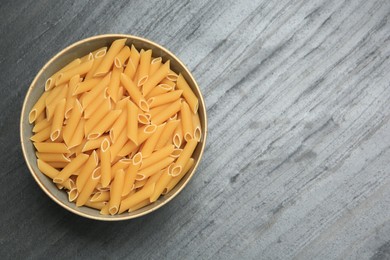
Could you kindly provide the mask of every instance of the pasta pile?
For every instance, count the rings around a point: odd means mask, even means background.
[[[29,115],[29,122],[34,123],[32,140],[36,149],[37,165],[41,172],[53,180],[59,189],[67,189],[69,201],[74,201],[77,206],[86,206],[100,210],[100,214],[111,215],[119,214],[127,211],[132,212],[157,200],[161,194],[165,194],[172,190],[195,163],[191,157],[201,137],[201,126],[198,111],[198,100],[182,75],[171,71],[169,60],[164,63],[161,57],[152,57],[152,50],[138,50],[133,46],[126,46],[126,39],[118,39],[109,47],[101,48],[81,58],[75,59],[48,79],[45,84],[45,91],[33,107]]]

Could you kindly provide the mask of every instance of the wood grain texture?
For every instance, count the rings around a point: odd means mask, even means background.
[[[0,179],[0,257],[5,258],[59,258],[209,259],[390,259],[390,1],[383,0],[245,1],[38,1],[5,0],[0,4],[0,97],[1,101],[0,142],[2,149]],[[193,73],[204,93],[209,117],[209,136],[204,158],[195,176],[181,194],[167,205],[155,212],[139,219],[118,223],[103,223],[80,218],[64,210],[49,199],[34,182],[24,162],[19,143],[19,116],[24,96],[33,77],[50,57],[71,43],[86,37],[105,33],[128,33],[148,38],[163,45],[178,55]]]

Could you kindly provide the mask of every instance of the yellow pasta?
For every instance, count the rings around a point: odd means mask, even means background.
[[[155,148],[156,150],[160,149],[166,145],[167,143],[171,141],[170,138],[172,138],[174,132],[180,122],[179,120],[169,120],[166,125],[160,137],[156,144]]]
[[[144,111],[149,111],[149,107],[145,99],[142,95],[141,93],[131,79],[123,73],[122,72],[120,79],[120,80],[122,84],[126,89],[132,100],[136,103],[138,107]]]
[[[125,61],[130,57],[131,51],[129,47],[128,46],[124,46],[121,51],[117,54],[114,60],[114,63],[115,67],[120,68],[124,67]]]
[[[151,97],[148,101],[149,107],[152,108],[169,103],[173,102],[177,100],[181,97],[183,91],[181,90],[177,91],[174,91],[163,94],[157,96]]]
[[[102,187],[106,187],[110,184],[111,178],[111,166],[110,147],[110,143],[109,141],[106,137],[101,144],[100,150],[101,166],[101,175],[102,175],[101,179]]]
[[[120,169],[116,171],[116,172],[114,180],[110,190],[109,212],[112,216],[118,212],[123,188],[124,182],[125,173],[123,169]]]
[[[169,59],[165,64],[160,67],[153,75],[151,75],[143,85],[142,88],[142,92],[145,97],[159,82],[160,82],[167,76],[169,72],[170,63]]]
[[[140,57],[139,72],[138,81],[136,81],[138,87],[142,85],[148,80],[149,76],[149,69],[151,61],[152,51],[150,50],[146,50],[148,51],[141,52]]]
[[[177,79],[176,85],[179,90],[183,90],[183,95],[185,99],[190,107],[193,113],[197,113],[198,107],[199,105],[197,97],[195,95],[184,78],[182,74],[179,74],[178,78]]]
[[[180,114],[181,112],[181,118],[183,134],[185,141],[189,142],[188,141],[193,138],[193,125],[191,111],[188,105],[184,100],[181,105],[181,109]]]
[[[126,39],[118,39],[113,42],[108,50],[101,63],[100,63],[93,76],[98,77],[106,75],[110,70],[110,69],[114,62],[115,57],[121,50],[125,45],[126,41]]]
[[[118,39],[112,43],[110,47],[102,47],[74,60],[52,75],[46,82],[44,91],[29,113],[29,122],[34,124],[30,138],[36,150],[38,169],[59,188],[67,192],[69,202],[75,202],[77,206],[84,206],[99,210],[101,214],[108,215],[119,214],[126,211],[132,212],[158,200],[160,196],[172,190],[192,167],[195,161],[191,157],[202,136],[197,99],[182,75],[171,70],[169,59],[164,62],[162,57],[152,57],[152,51],[147,49],[139,51],[133,46],[126,46],[126,39]]]
[[[131,52],[130,57],[128,61],[127,65],[124,71],[124,75],[125,74],[131,79],[133,79],[135,74],[138,67],[139,62],[140,58],[140,54],[133,44],[131,47]]]

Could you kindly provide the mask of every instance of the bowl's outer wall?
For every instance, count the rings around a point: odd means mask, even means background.
[[[24,155],[28,166],[34,177],[43,190],[55,201],[63,207],[79,215],[89,218],[100,220],[120,220],[129,219],[141,216],[151,212],[165,204],[178,194],[186,185],[198,166],[199,162],[204,150],[207,133],[207,124],[206,111],[204,101],[198,86],[190,73],[182,63],[171,53],[162,49],[156,44],[147,40],[138,37],[127,35],[103,35],[85,39],[70,46],[55,56],[43,67],[34,80],[29,89],[24,102],[21,118],[21,143]],[[199,113],[202,126],[202,138],[193,155],[196,162],[192,168],[174,189],[168,194],[159,198],[156,202],[134,212],[111,216],[106,216],[100,215],[98,210],[87,208],[89,207],[76,207],[74,203],[68,202],[67,195],[63,190],[58,190],[51,180],[40,172],[37,166],[35,152],[32,142],[28,139],[32,136],[32,126],[28,122],[28,115],[31,109],[43,92],[45,82],[50,76],[73,60],[101,47],[108,46],[115,40],[120,38],[127,38],[127,45],[133,44],[138,50],[142,49],[152,49],[154,57],[162,57],[164,62],[169,59],[171,62],[171,69],[176,72],[181,72],[199,100]]]

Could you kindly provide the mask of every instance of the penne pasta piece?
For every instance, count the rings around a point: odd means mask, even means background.
[[[138,67],[140,56],[140,54],[133,44],[131,47],[131,52],[130,57],[127,63],[127,65],[124,71],[124,75],[125,74],[131,79],[133,79],[136,71]]]
[[[175,130],[179,124],[181,122],[178,120],[169,120],[166,125],[155,147],[156,150],[160,149],[170,143],[172,137]]]
[[[43,120],[38,123],[36,123],[32,130],[35,133],[39,132],[48,127],[50,127],[52,122],[50,121],[48,121],[45,119]]]
[[[84,166],[82,167],[80,172],[76,180],[76,186],[78,191],[80,192],[83,188],[85,184],[91,175],[97,168],[99,161],[96,151],[93,151],[91,155],[89,157]]]
[[[103,215],[109,215],[109,204],[108,203],[103,207],[102,207],[101,211],[100,209],[100,214]]]
[[[148,114],[143,113],[139,108],[138,110],[138,114],[137,118],[139,123],[146,125],[146,124],[150,124],[150,116],[149,118]]]
[[[85,80],[82,82],[77,83],[77,84],[75,88],[72,93],[72,96],[75,96],[91,90],[92,89],[98,84],[101,82],[102,78],[90,78],[92,79]]]
[[[66,99],[65,112],[65,119],[68,119],[70,116],[71,112],[74,107],[74,102],[75,104],[76,97],[71,94],[74,92],[77,85],[80,79],[80,76],[77,74],[71,78],[69,82],[67,95]]]
[[[96,98],[99,94],[104,92],[104,90],[108,85],[110,81],[111,77],[111,73],[108,73],[101,81],[98,85],[95,86],[92,90],[88,92],[82,100],[82,105],[83,109],[86,109]]]
[[[109,209],[109,214],[114,215],[118,212],[122,194],[124,181],[125,173],[123,169],[120,169],[116,171],[114,180],[113,181],[110,192]]]
[[[199,115],[197,112],[196,114],[192,113],[193,133],[193,137],[199,142],[200,142],[202,134],[201,129],[201,125]]]
[[[70,149],[79,145],[82,144],[84,136],[85,120],[82,118],[81,118],[70,141],[69,140],[68,148]]]
[[[163,191],[162,194],[166,194],[170,192],[179,182],[185,175],[190,169],[193,165],[194,163],[194,159],[192,158],[190,158],[188,162],[186,164],[182,172],[177,176],[172,178],[166,187]]]
[[[123,73],[122,73],[120,77],[120,81],[127,91],[131,98],[136,104],[138,107],[144,111],[149,111],[149,107],[145,99],[142,95],[141,93],[131,79]]]
[[[132,160],[127,169],[124,180],[124,184],[122,194],[122,196],[126,196],[132,191],[134,187],[134,183],[136,178],[137,172],[141,165],[142,161],[142,154],[140,153],[136,153],[138,154],[135,154]]]
[[[126,143],[128,139],[127,135],[127,131],[125,127],[116,140],[115,143],[113,143],[110,149],[111,161],[112,163],[114,159],[118,154],[119,152],[123,147]]]
[[[138,140],[139,144],[141,144],[148,138],[157,130],[157,126],[153,125],[146,125],[138,129]],[[126,156],[135,151],[138,147],[138,146],[134,144],[135,143],[129,140],[122,148],[118,153],[117,155],[122,156]]]
[[[173,152],[171,152],[173,153],[169,155],[174,158],[178,158],[181,154],[183,150],[184,149],[176,148],[175,148]]]
[[[152,97],[148,100],[149,107],[152,108],[166,104],[171,103],[179,99],[182,93],[182,92],[180,89],[179,91],[175,91],[169,92],[168,93]]]
[[[38,132],[30,138],[31,141],[38,142],[42,142],[48,140],[50,137],[51,130],[51,126],[48,126],[48,127]]]
[[[188,141],[183,150],[181,154],[177,160],[174,166],[174,167],[171,168],[171,172],[170,173],[173,177],[177,176],[182,172],[183,168],[189,160],[195,149],[197,145],[197,140],[193,139],[192,139]]]
[[[114,62],[115,57],[121,50],[125,45],[126,41],[126,39],[118,39],[113,42],[107,52],[103,59],[96,70],[93,76],[94,77],[98,77],[106,75],[109,71]]]
[[[88,179],[80,193],[78,197],[76,202],[76,206],[82,206],[86,203],[87,203],[90,196],[97,185],[101,177],[100,170],[95,170]],[[101,168],[96,168],[99,169]]]
[[[114,143],[121,132],[125,129],[127,116],[127,110],[128,109],[122,111],[122,112],[114,123],[110,130],[109,135],[112,142]]]
[[[153,118],[159,113],[165,110],[167,109],[165,108],[168,108],[172,103],[168,104],[166,104],[150,109],[150,111],[148,113],[150,114],[151,118]]]
[[[59,73],[69,70],[77,66],[81,63],[81,59],[78,58],[69,63],[64,67],[60,70],[54,74],[49,78],[47,80],[45,83],[45,91],[48,91],[55,87],[55,81]]]
[[[99,66],[103,60],[103,59],[107,52],[107,47],[103,47],[103,48],[98,49],[94,55],[94,59],[92,67],[88,73],[86,74],[85,78],[86,80],[92,78],[96,70]]]
[[[112,71],[111,78],[108,89],[108,93],[109,95],[115,103],[120,99],[118,99],[118,95],[120,84],[120,76],[123,70],[122,67],[114,67]]]
[[[150,198],[149,202],[155,202],[160,196],[165,188],[169,183],[171,181],[172,177],[169,173],[169,167],[167,167],[163,172],[162,174],[156,183],[154,191]]]
[[[136,82],[136,83],[138,87],[142,85],[148,80],[149,76],[149,70],[151,61],[152,51],[153,50],[146,50],[148,51],[141,52],[140,56],[139,73],[138,79]]]
[[[88,134],[87,139],[95,139],[99,137],[111,127],[115,121],[119,116],[121,114],[121,110],[111,110],[113,111],[109,111],[99,123],[95,126],[93,130]]]
[[[169,85],[170,89],[170,90],[174,90],[176,85],[176,83],[175,82],[170,80],[166,78],[165,78],[158,84],[161,85],[168,87]]]
[[[166,78],[171,81],[176,82],[178,79],[178,75],[173,71],[171,69]]]
[[[101,210],[109,204],[105,201],[97,202],[92,202],[87,200],[84,205],[84,206],[88,206],[87,207],[99,210]]]
[[[158,125],[156,130],[151,137],[147,139],[142,149],[141,148],[142,157],[145,158],[149,157],[155,149],[155,147],[161,135],[165,128],[166,124],[167,123],[162,123],[164,124]]]
[[[68,87],[66,84],[65,86],[61,86],[57,87],[60,91],[58,95],[53,99],[51,103],[46,106],[46,110],[47,120],[51,120],[54,115],[55,110],[59,102],[66,97],[68,91]]]
[[[76,189],[72,189],[68,191],[68,198],[69,202],[72,202],[76,200],[79,194],[78,190]]]
[[[102,175],[101,179],[102,187],[106,187],[110,184],[111,178],[111,166],[110,147],[110,143],[109,141],[106,137],[101,144],[100,150],[101,166],[101,175]]]
[[[180,112],[181,116],[182,128],[183,132],[184,140],[188,142],[189,140],[193,138],[193,131],[194,133],[192,122],[192,114],[190,109],[188,105],[184,100],[181,105],[181,109]]]
[[[77,170],[88,160],[89,156],[85,154],[80,154],[74,159],[63,169],[59,172],[59,173],[53,180],[54,183],[58,183],[61,184],[69,178],[72,174],[74,172]]]
[[[133,190],[138,190],[143,187],[146,183],[148,179],[146,177],[145,179],[138,181],[136,180],[134,184]]]
[[[175,146],[175,147],[180,148],[183,141],[183,133],[181,121],[180,119],[180,125],[179,123],[174,132],[172,141]]]
[[[120,68],[124,67],[125,61],[130,57],[131,51],[129,47],[128,46],[124,46],[121,51],[117,54],[114,60],[114,63],[115,67]]]
[[[157,173],[166,167],[174,161],[174,158],[168,157],[167,157],[156,163],[143,169],[138,171],[137,173],[136,180],[142,180],[151,176]]]
[[[167,145],[167,146],[151,154],[148,158],[142,159],[142,163],[140,167],[140,171],[141,170],[150,166],[168,157],[174,150],[174,146],[172,145]]]
[[[153,97],[156,96],[167,93],[168,92],[172,90],[173,90],[171,86],[164,84],[160,84],[155,87],[147,94],[145,98],[148,100]]]
[[[46,153],[36,152],[36,156],[40,159],[46,162],[70,162],[70,159],[66,158],[64,154]]]
[[[82,148],[82,152],[90,151],[91,150],[98,149],[101,145],[104,139],[108,137],[107,135],[104,135],[94,140],[88,140]]]
[[[80,64],[77,66],[73,68],[60,73],[58,75],[56,78],[55,85],[58,86],[69,81],[72,77],[78,74],[78,75],[82,76],[86,74],[91,69],[93,64],[93,60],[91,60]]]
[[[154,74],[149,77],[147,81],[143,84],[142,88],[142,92],[145,97],[152,89],[158,85],[158,83],[162,81],[168,74],[169,73],[170,61],[168,60],[165,64],[160,67]]]
[[[183,90],[183,95],[188,104],[191,109],[193,113],[197,113],[198,107],[199,105],[198,100],[194,93],[184,78],[182,74],[179,74],[178,78],[177,79],[176,85],[179,90]]]
[[[157,58],[152,59],[149,69],[148,75],[153,75],[160,67],[162,62],[162,58],[161,57],[157,57]]]
[[[55,114],[54,115],[52,124],[51,129],[50,139],[53,141],[57,140],[61,133],[64,119],[65,111],[65,107],[66,101],[65,99],[61,99],[58,103],[55,110]]]
[[[41,113],[36,119],[34,123],[35,123],[35,125],[41,122],[41,121],[46,120],[47,122],[46,117],[46,113]]]
[[[69,151],[67,147],[64,143],[49,143],[39,142],[35,142],[34,145],[38,152],[45,153],[69,153]]]
[[[60,172],[46,162],[40,159],[37,159],[37,165],[39,170],[44,174],[51,179],[54,179],[58,174]]]
[[[154,124],[158,125],[166,121],[172,116],[178,112],[180,111],[181,105],[181,100],[177,100],[169,105],[169,106],[162,111],[157,114],[153,117],[153,114],[152,117],[151,122]]]
[[[94,58],[93,54],[91,52],[89,53],[81,58],[80,57],[81,63],[83,63],[87,61],[93,60]]]
[[[111,100],[109,99],[105,99],[101,105],[91,116],[86,122],[85,127],[85,135],[88,136],[94,128],[110,111],[111,109]]]
[[[134,144],[138,145],[138,114],[138,108],[133,102],[129,101],[127,104],[127,136],[130,140],[134,142]]]
[[[45,101],[49,94],[49,92],[44,92],[32,108],[29,114],[29,122],[30,124],[34,122],[40,114],[41,115],[43,111],[44,113],[45,107]]]
[[[65,167],[68,163],[69,162],[47,162],[48,164],[54,168],[59,169],[61,169]]]
[[[146,199],[142,201],[134,206],[133,206],[128,209],[128,212],[133,212],[150,204],[151,202],[150,203],[149,199]]]
[[[64,128],[63,133],[64,142],[68,145],[69,145],[71,139],[80,121],[83,110],[80,103],[76,98],[74,101],[74,103],[73,108],[71,113],[67,124]]]
[[[93,202],[101,202],[108,201],[110,198],[110,192],[108,191],[100,191],[96,192],[91,198],[90,201]]]

